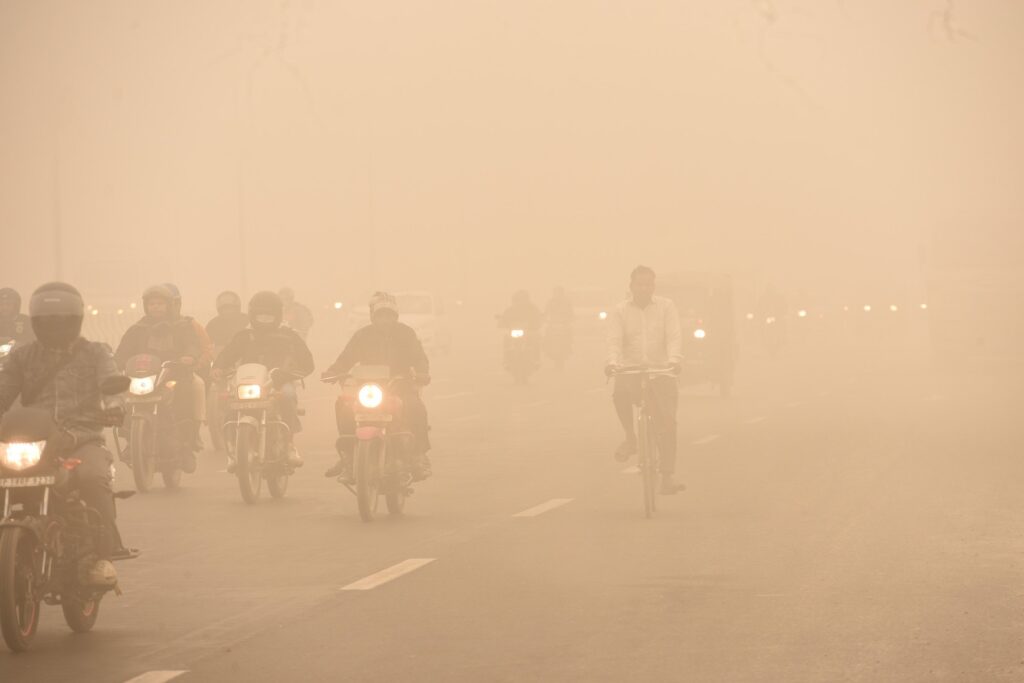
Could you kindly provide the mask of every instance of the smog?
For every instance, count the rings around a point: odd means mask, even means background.
[[[1019,681],[1024,514],[1021,411],[1024,323],[1024,6],[947,0],[704,0],[692,3],[243,1],[5,0],[0,3],[0,482],[0,680],[160,683],[164,681]]]

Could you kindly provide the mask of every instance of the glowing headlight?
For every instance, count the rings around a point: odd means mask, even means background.
[[[18,443],[15,442],[3,444],[2,463],[4,467],[14,470],[24,470],[36,465],[40,462],[42,453],[45,446],[45,440],[40,442]]]
[[[700,340],[705,338],[706,334],[705,330],[697,328],[699,329],[694,330],[693,334],[694,338]]]
[[[10,353],[14,345],[10,343],[6,343],[1,345],[0,346],[0,357],[6,356]]]
[[[799,318],[806,318],[808,314],[806,310],[800,309],[797,314]]]
[[[755,316],[754,315],[753,313],[747,313],[746,315],[746,319],[749,320],[753,320]]]
[[[341,310],[343,307],[343,303],[339,301],[334,303],[333,306],[335,310]]]
[[[237,387],[237,397],[241,400],[253,400],[261,398],[261,386],[257,384],[242,384]]]
[[[153,392],[155,384],[156,376],[150,376],[146,377],[135,377],[131,378],[130,383],[129,392],[134,395],[145,395]]]
[[[603,311],[599,312],[598,316],[600,320],[606,320],[608,316],[607,312],[606,311]]]
[[[383,400],[383,391],[381,387],[375,384],[366,384],[361,387],[358,394],[358,399],[361,405],[366,408],[374,409],[380,406]]]
[[[510,336],[513,338],[522,338],[524,335],[524,331],[520,329],[514,329],[510,331]]]
[[[772,316],[768,316],[770,317],[767,317],[765,322],[770,325],[775,323],[776,322],[776,318]]]

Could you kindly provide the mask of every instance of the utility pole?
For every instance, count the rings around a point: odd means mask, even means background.
[[[63,260],[62,249],[63,245],[62,224],[62,210],[60,149],[59,145],[52,161],[52,227],[54,274],[55,280],[59,281],[63,279]]]

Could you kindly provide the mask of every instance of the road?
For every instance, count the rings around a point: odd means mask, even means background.
[[[300,445],[308,464],[294,477],[286,499],[245,505],[219,457],[208,453],[180,492],[157,491],[121,503],[121,531],[144,555],[119,567],[125,595],[106,599],[95,632],[76,636],[65,628],[58,608],[47,608],[33,651],[15,656],[0,648],[2,681],[403,681],[1023,681],[1024,521],[1024,435],[1014,381],[995,375],[934,376],[911,357],[843,360],[796,353],[778,360],[745,358],[733,399],[723,400],[700,388],[686,390],[680,404],[680,472],[689,489],[664,501],[655,519],[642,518],[639,478],[609,456],[619,438],[596,348],[581,342],[579,355],[561,375],[546,371],[528,388],[512,386],[491,351],[462,350],[435,363],[436,382],[426,394],[433,424],[435,478],[418,486],[405,517],[360,523],[351,494],[320,475],[332,460],[333,425],[330,388],[311,386],[304,401],[309,413]],[[130,488],[130,474],[121,469],[118,482]]]

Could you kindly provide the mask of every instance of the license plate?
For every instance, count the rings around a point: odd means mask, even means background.
[[[393,419],[391,415],[356,414],[355,417],[356,422],[374,423],[381,422],[389,422]]]
[[[37,487],[35,486],[51,485],[55,483],[55,476],[40,476],[17,478],[8,478],[0,479],[0,488]]]

